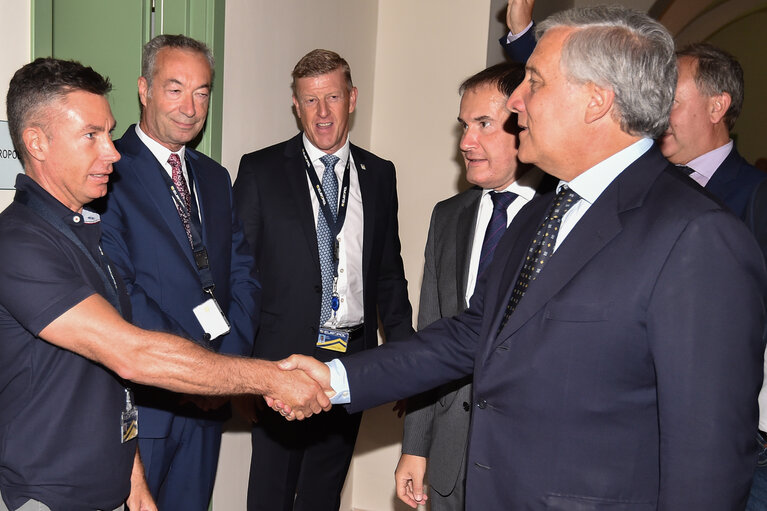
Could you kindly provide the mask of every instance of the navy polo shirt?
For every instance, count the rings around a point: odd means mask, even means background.
[[[122,444],[120,428],[125,402],[124,384],[119,377],[99,364],[42,340],[37,335],[56,318],[94,293],[107,297],[106,284],[99,271],[81,249],[49,223],[19,201],[24,193],[36,196],[73,231],[98,262],[99,222],[88,223],[83,216],[68,209],[25,175],[19,175],[16,182],[17,193],[13,203],[0,214],[0,492],[8,508],[15,509],[30,499],[38,500],[55,510],[115,509],[130,492],[130,476],[136,450],[135,440]],[[120,302],[124,317],[129,320],[130,303],[118,276]]]

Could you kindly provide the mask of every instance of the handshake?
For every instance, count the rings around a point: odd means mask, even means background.
[[[289,421],[296,419],[302,420],[320,412],[330,410],[331,406],[330,398],[334,396],[335,392],[330,385],[330,370],[327,365],[311,357],[300,355],[293,355],[276,363],[277,370],[269,375],[271,381],[267,382],[268,391],[263,397],[269,407],[278,412]]]

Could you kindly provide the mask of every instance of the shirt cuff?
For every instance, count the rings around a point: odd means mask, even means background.
[[[336,393],[330,400],[332,405],[346,404],[350,403],[351,399],[347,375],[346,370],[342,363],[339,359],[334,359],[326,363],[330,371],[330,382],[331,386]]]
[[[520,33],[516,34],[513,34],[510,30],[507,36],[507,42],[510,43],[518,39],[525,34],[530,30],[533,24],[532,20]]]

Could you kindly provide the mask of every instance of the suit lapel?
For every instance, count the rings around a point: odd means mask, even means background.
[[[659,173],[670,165],[654,147],[623,171],[605,190],[576,225],[537,278],[530,286],[506,325],[493,343],[494,346],[504,342],[542,308],[598,253],[622,230],[620,216],[623,212],[640,206],[647,192]],[[496,329],[521,265],[521,260],[518,247],[514,247],[512,261],[518,262],[513,273],[507,267],[502,282],[510,282],[506,289],[499,290],[503,295],[493,322]],[[512,273],[511,281],[507,280]]]
[[[284,171],[287,178],[289,189],[289,196],[294,199],[295,210],[300,223],[307,248],[310,253],[311,260],[315,261],[319,272],[319,256],[317,242],[317,234],[314,216],[312,208],[309,185],[307,184],[306,165],[302,151],[302,134],[300,133],[286,144],[284,157],[285,165]]]
[[[364,279],[369,267],[371,259],[371,252],[373,244],[377,193],[375,193],[375,185],[373,173],[366,168],[367,164],[363,156],[352,143],[350,145],[350,152],[357,173],[363,205],[363,252],[362,256],[363,274]]]
[[[475,233],[476,223],[479,207],[482,196],[482,191],[478,189],[472,195],[472,199],[466,202],[463,208],[458,215],[456,227],[456,238],[454,242],[456,253],[456,277],[458,310],[463,310],[465,307],[465,299],[471,255]]]
[[[150,200],[157,210],[159,216],[167,226],[172,236],[182,248],[188,262],[196,268],[186,233],[171,195],[167,183],[163,177],[165,170],[146,146],[141,141],[135,131],[135,126],[130,126],[123,137],[124,143],[120,148],[124,158],[123,165],[130,166],[138,177],[145,191],[145,196]]]

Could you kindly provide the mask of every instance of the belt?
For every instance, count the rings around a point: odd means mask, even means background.
[[[364,337],[364,324],[360,324],[351,327],[347,327],[349,334],[349,342],[357,340]]]

